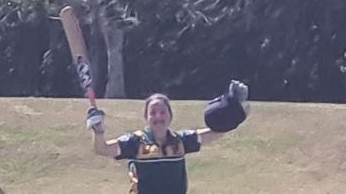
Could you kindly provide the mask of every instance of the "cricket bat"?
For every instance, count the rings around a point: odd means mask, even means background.
[[[85,91],[88,99],[91,105],[96,107],[95,93],[92,87],[92,79],[90,71],[90,62],[88,58],[88,53],[86,47],[85,41],[77,18],[73,11],[73,8],[70,6],[65,6],[60,12],[59,14],[62,25],[67,38],[72,58],[72,61],[76,68],[79,78],[80,84]]]

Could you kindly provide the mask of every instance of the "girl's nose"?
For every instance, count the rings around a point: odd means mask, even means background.
[[[155,118],[162,118],[163,116],[163,114],[162,114],[159,112],[155,114]]]
[[[157,118],[161,118],[163,116],[159,113],[158,113],[154,116]]]

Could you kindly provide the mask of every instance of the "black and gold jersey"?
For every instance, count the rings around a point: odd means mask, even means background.
[[[198,136],[194,130],[186,130],[174,131],[168,130],[167,135],[167,142],[163,145],[158,145],[155,141],[150,129],[143,129],[130,134],[124,135],[118,138],[119,145],[121,154],[115,158],[118,159],[130,159],[129,166],[133,176],[132,179],[135,179],[136,189],[138,189],[138,194],[185,194],[187,189],[187,181],[185,163],[185,154],[200,151],[200,142]]]

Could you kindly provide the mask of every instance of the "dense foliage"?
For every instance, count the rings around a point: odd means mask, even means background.
[[[100,34],[92,27],[97,21],[95,10],[99,11],[107,22],[112,21],[116,28],[126,33],[123,48],[125,82],[127,98],[141,98],[152,92],[163,92],[174,98],[204,99],[214,97],[225,89],[229,80],[233,78],[242,80],[250,85],[250,98],[256,100],[300,101],[335,102],[346,102],[346,76],[341,73],[340,68],[344,63],[343,55],[346,42],[346,29],[344,23],[346,16],[346,2],[342,0],[331,0],[327,2],[316,0],[301,1],[297,0],[284,1],[270,0],[255,1],[249,0],[148,0],[144,1],[128,0],[67,1],[39,0],[6,1],[0,0],[0,95],[5,96],[34,96],[79,97],[83,96],[70,61],[70,56],[67,43],[60,22],[56,17],[62,6],[69,4],[74,6],[78,12],[93,61],[100,67],[98,81],[97,93],[99,97],[104,95],[104,86],[107,81],[106,48]]]

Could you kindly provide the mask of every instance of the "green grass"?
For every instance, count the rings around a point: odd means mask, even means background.
[[[288,193],[303,194],[310,194],[343,193],[346,189],[346,159],[345,155],[346,139],[344,131],[346,124],[346,106],[342,105],[326,104],[275,103],[251,102],[251,113],[248,119],[238,129],[226,134],[220,139],[202,148],[201,152],[188,155],[186,160],[189,179],[189,194],[284,194]],[[98,193],[126,193],[129,186],[129,182],[126,173],[126,161],[119,161],[95,155],[92,150],[91,135],[89,131],[85,129],[85,113],[88,105],[86,100],[82,99],[9,98],[3,98],[0,102],[0,108],[4,114],[0,115],[0,186],[6,193],[13,194],[62,193],[66,194],[75,193],[91,194]],[[142,111],[144,102],[136,100],[98,100],[99,105],[106,113],[106,136],[110,138],[143,127]],[[173,129],[203,127],[202,111],[206,102],[200,101],[172,101],[174,112]]]
[[[29,129],[27,130],[20,127],[14,128],[13,128],[6,126],[1,126],[0,129],[1,133],[0,140],[0,147],[2,148],[13,145],[19,144],[23,144],[33,142],[39,139],[40,138],[38,133],[33,131]]]

